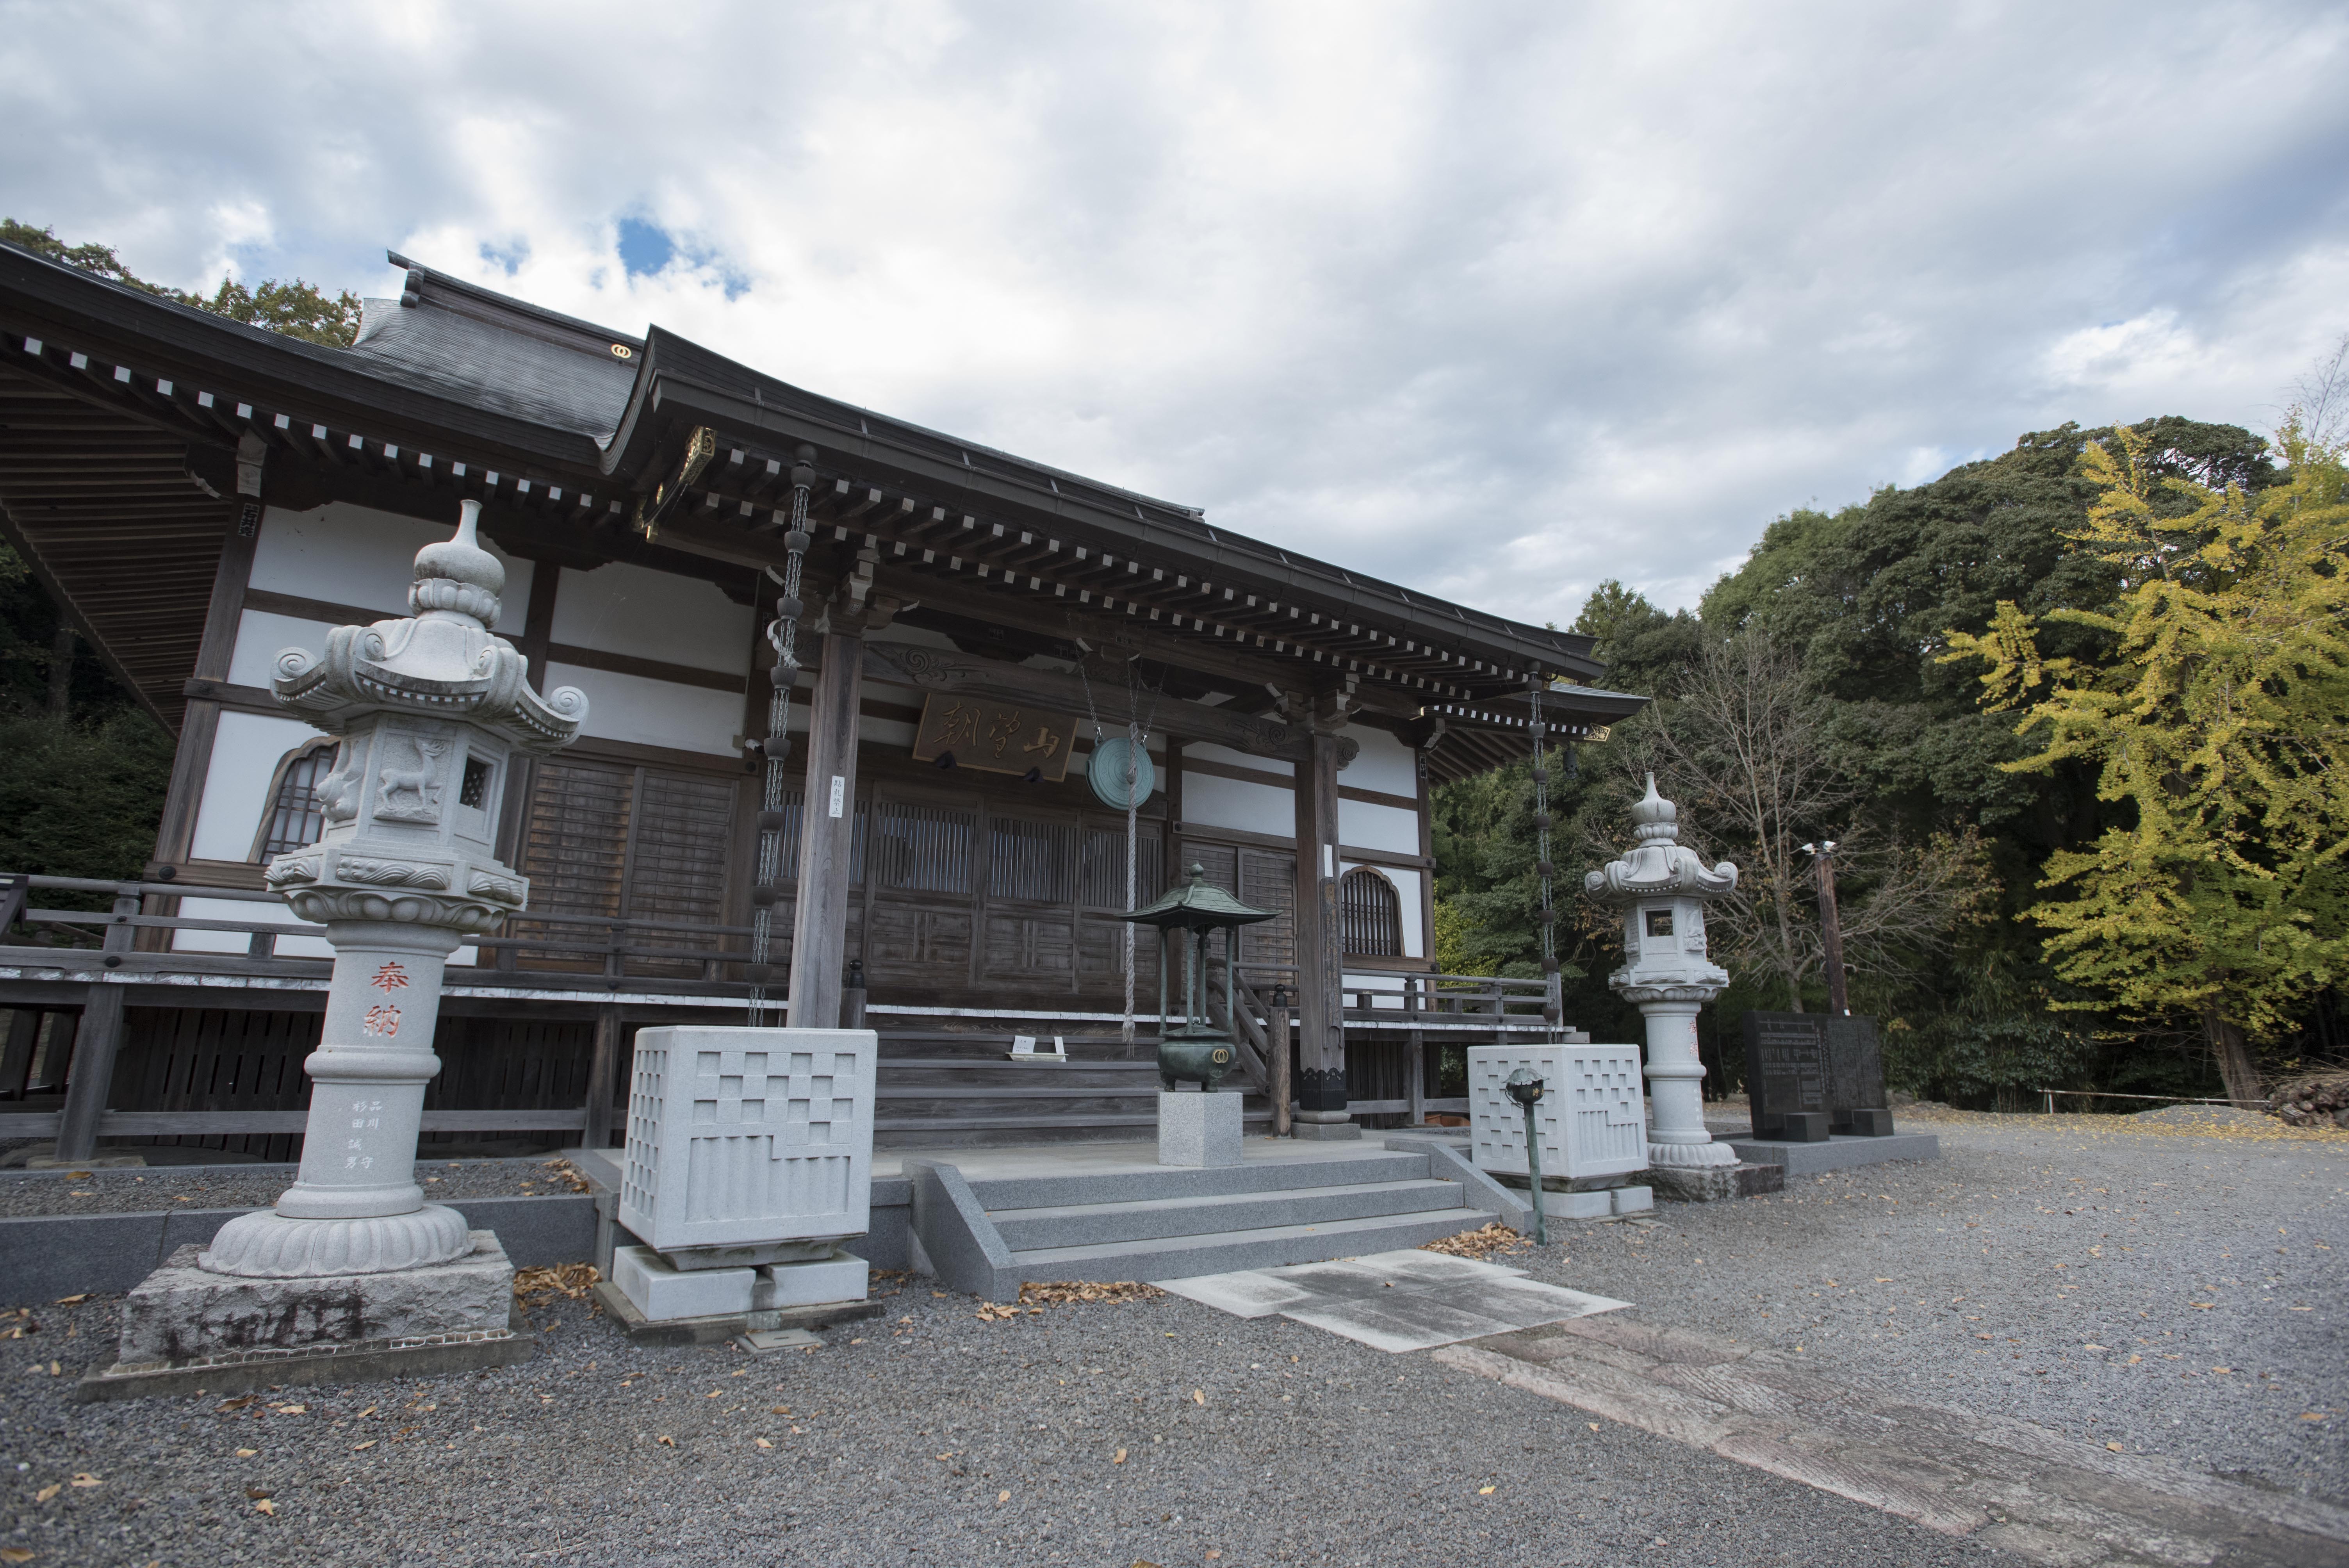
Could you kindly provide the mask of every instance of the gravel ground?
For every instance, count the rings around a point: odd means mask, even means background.
[[[269,1206],[296,1179],[297,1166],[282,1165],[204,1165],[84,1171],[0,1171],[0,1215],[132,1212],[181,1206],[197,1209]],[[415,1176],[432,1200],[543,1195],[575,1190],[562,1175],[568,1162],[530,1158],[419,1162]]]
[[[2011,1414],[2069,1434],[2340,1500],[2349,1490],[2349,1359],[2343,1357],[2344,1259],[2349,1259],[2349,1133],[2290,1130],[2275,1121],[1953,1114],[1902,1119],[1902,1126],[1940,1135],[1944,1158],[1795,1179],[1785,1195],[1734,1204],[1664,1206],[1661,1226],[1589,1225],[1566,1241],[1569,1262],[1533,1264],[1537,1276],[1634,1302],[1640,1318],[1816,1357],[1833,1375],[1938,1404]]]
[[[908,1282],[882,1319],[834,1333],[824,1350],[755,1358],[730,1347],[639,1351],[577,1301],[540,1310],[541,1352],[524,1366],[473,1376],[291,1392],[228,1408],[219,1398],[73,1406],[70,1377],[110,1357],[117,1298],[38,1311],[36,1333],[0,1344],[0,1542],[46,1563],[695,1563],[1382,1562],[1436,1553],[1451,1563],[1937,1564],[1990,1561],[1992,1553],[1806,1488],[1410,1356],[1389,1357],[1279,1318],[1243,1322],[1176,1298],[978,1319],[972,1300]],[[1784,1200],[1665,1211],[1663,1226],[1582,1226],[1529,1263],[1537,1274],[1632,1300],[1639,1316],[1816,1354],[1837,1376],[1899,1382],[1936,1401],[1992,1408],[2305,1489],[2340,1482],[2344,1392],[2332,1324],[2349,1138],[2258,1143],[2166,1133],[2115,1135],[2019,1119],[1941,1123],[1946,1161],[1807,1183]]]

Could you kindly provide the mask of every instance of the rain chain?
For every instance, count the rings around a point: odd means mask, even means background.
[[[1551,818],[1547,799],[1548,772],[1545,750],[1545,732],[1541,707],[1543,679],[1537,673],[1531,686],[1532,774],[1539,897],[1538,923],[1541,942],[1542,965],[1546,986],[1545,1018],[1554,1035],[1562,1022],[1559,963],[1556,955],[1555,921],[1557,917],[1553,898],[1554,866],[1550,848]]]
[[[766,634],[777,656],[771,671],[768,734],[760,747],[765,758],[762,805],[759,817],[758,873],[753,896],[748,1023],[753,1027],[763,1026],[769,1010],[768,984],[774,975],[771,959],[774,907],[785,892],[781,882],[788,814],[784,807],[789,754],[788,717],[791,696],[801,665],[795,651],[800,620],[805,609],[801,597],[804,558],[812,540],[806,525],[809,494],[817,476],[803,459],[791,469],[792,498],[789,527],[782,540],[787,553],[781,594]]]

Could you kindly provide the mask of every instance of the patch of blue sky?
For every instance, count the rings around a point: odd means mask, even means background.
[[[631,278],[662,273],[679,263],[688,269],[710,274],[719,284],[730,302],[750,291],[750,279],[714,250],[683,242],[652,221],[637,216],[623,216],[616,223],[616,248],[626,273]]]

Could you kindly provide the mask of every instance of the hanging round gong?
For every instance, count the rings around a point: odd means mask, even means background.
[[[1145,749],[1123,736],[1101,741],[1092,750],[1087,770],[1089,782],[1097,798],[1112,809],[1122,810],[1146,801],[1154,790],[1155,769]],[[1127,776],[1130,758],[1133,773],[1132,795],[1129,801]]]

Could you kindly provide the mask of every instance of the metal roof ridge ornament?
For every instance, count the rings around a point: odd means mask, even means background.
[[[588,715],[588,698],[575,687],[559,687],[542,698],[528,684],[527,659],[490,628],[501,614],[505,569],[476,539],[481,502],[466,500],[455,537],[425,546],[417,555],[409,597],[413,616],[330,630],[323,655],[295,647],[279,652],[271,687],[277,699],[329,733],[343,733],[352,721],[372,713],[406,711],[461,719],[489,729],[526,752],[548,753],[571,744]]]

